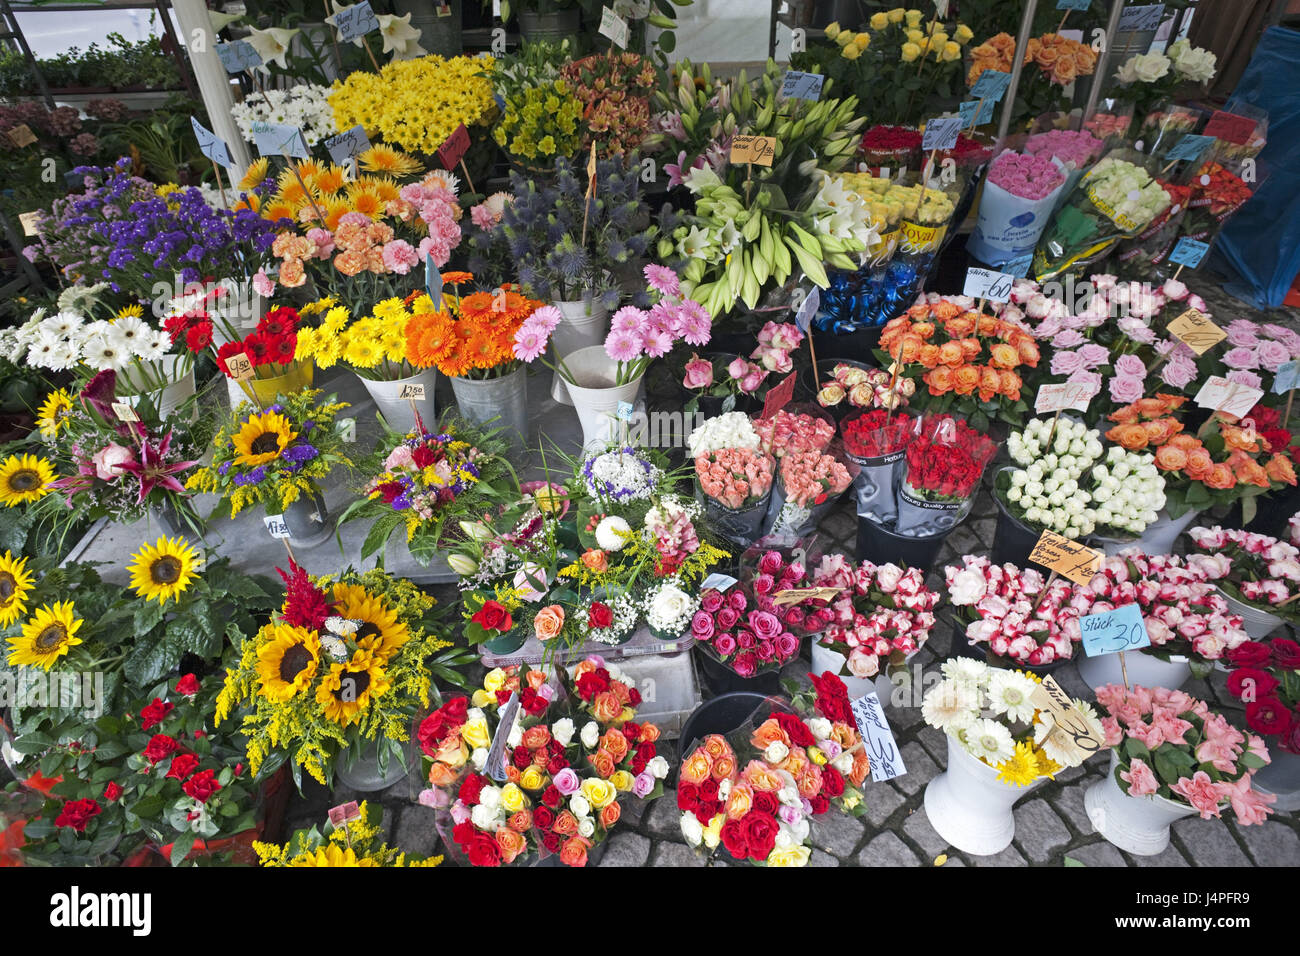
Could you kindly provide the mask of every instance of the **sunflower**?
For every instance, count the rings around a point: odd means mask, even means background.
[[[71,397],[66,390],[60,389],[49,394],[39,407],[37,423],[42,437],[46,439],[52,439],[56,437],[61,429],[67,425],[66,416],[72,409]]]
[[[25,568],[26,557],[15,560],[10,552],[6,551],[0,562],[0,628],[7,628],[26,611],[25,597],[33,588],[34,575]]]
[[[1042,774],[1038,757],[1031,743],[1027,742],[1016,743],[1012,757],[998,766],[998,780],[1009,785],[1020,786],[1029,786]]]
[[[169,539],[165,536],[159,538],[155,545],[144,544],[134,556],[134,562],[127,566],[132,575],[130,585],[138,595],[146,600],[157,598],[162,605],[169,599],[178,597],[187,589],[190,582],[196,576],[201,560],[196,551],[183,538]]]
[[[238,187],[241,191],[249,192],[262,183],[266,177],[269,169],[269,157],[261,157],[251,163],[242,179],[238,182]]]
[[[346,727],[356,720],[375,698],[387,692],[391,688],[383,664],[370,649],[359,648],[348,662],[333,662],[328,673],[323,677],[316,691],[316,702],[321,707],[324,718]]]
[[[410,639],[408,628],[382,600],[362,587],[343,583],[335,583],[333,591],[333,601],[337,615],[346,619],[363,621],[353,638],[359,647],[373,653],[381,663],[386,661],[403,645]]]
[[[358,857],[351,847],[341,848],[331,842],[310,851],[301,853],[289,860],[285,865],[291,867],[379,867],[378,863],[370,858]]]
[[[17,456],[12,455],[0,462],[0,502],[10,507],[38,500],[51,492],[49,485],[55,478],[55,473],[48,460],[29,454]]]
[[[275,460],[297,436],[288,420],[278,413],[253,414],[230,440],[236,453],[235,465],[254,467]]]
[[[32,618],[23,625],[21,636],[7,639],[10,645],[9,664],[19,666],[28,665],[41,667],[47,671],[53,666],[59,657],[67,654],[70,647],[83,643],[75,635],[84,622],[75,616],[73,602],[69,601],[40,607]]]
[[[422,167],[418,160],[383,144],[377,144],[358,155],[358,164],[365,172],[387,173],[398,176],[409,176],[419,172]]]
[[[258,675],[263,695],[275,702],[284,703],[308,686],[317,673],[320,657],[320,645],[316,632],[283,623],[271,623],[262,632],[270,636],[266,643],[258,649]]]

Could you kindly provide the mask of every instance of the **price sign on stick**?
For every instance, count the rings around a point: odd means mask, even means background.
[[[782,85],[782,95],[787,98],[819,101],[825,77],[819,74],[790,70],[785,73]]]
[[[276,539],[288,539],[292,537],[281,513],[277,515],[268,515],[263,518],[264,524],[271,536]]]
[[[111,407],[114,413],[119,420],[125,422],[137,422],[140,420],[133,406],[123,402],[113,403]]]
[[[1104,556],[1102,552],[1088,547],[1051,531],[1044,530],[1029,556],[1031,561],[1080,585],[1087,585],[1100,569]]]
[[[844,589],[837,587],[818,587],[814,588],[788,589],[773,593],[773,603],[779,606],[783,606],[797,604],[805,600],[833,600]]]
[[[434,263],[431,253],[426,253],[426,290],[436,311],[441,309],[442,290],[444,286],[444,279]]]
[[[612,9],[608,6],[603,6],[601,20],[598,32],[609,39],[622,50],[627,48],[629,33],[629,24]]]
[[[851,710],[868,756],[873,781],[880,782],[898,777],[908,773],[877,694],[870,693],[851,702]]]
[[[1168,331],[1195,351],[1200,356],[1226,338],[1227,334],[1211,320],[1209,316],[1195,309],[1190,308],[1169,323]]]
[[[985,69],[980,75],[971,90],[970,95],[977,100],[983,99],[995,103],[1002,98],[1009,86],[1011,77],[1010,73],[989,69]]]
[[[1128,7],[1123,10],[1118,29],[1119,33],[1145,31],[1158,29],[1164,17],[1164,4],[1155,4],[1140,6]]]
[[[215,49],[228,74],[236,74],[262,66],[262,59],[253,46],[247,40],[236,40],[228,42],[216,44]]]
[[[783,408],[792,399],[797,374],[793,372],[781,382],[769,390],[765,399],[763,411],[760,418],[765,419],[772,417]]]
[[[802,301],[795,316],[795,324],[802,331],[807,333],[813,318],[820,309],[820,293],[818,288],[814,287]]]
[[[935,117],[927,120],[923,136],[922,149],[926,151],[935,150],[948,150],[955,147],[958,135],[964,124],[960,115],[955,117]]]
[[[1037,414],[1049,414],[1069,409],[1085,412],[1098,391],[1097,385],[1067,382],[1058,384],[1045,384],[1040,387],[1035,400],[1035,409]]]
[[[11,143],[17,148],[22,148],[36,142],[37,138],[27,124],[19,124],[8,131],[7,136]]]
[[[261,155],[282,155],[295,158],[308,159],[310,154],[301,129],[292,125],[255,121],[252,125],[255,145]]]
[[[402,385],[399,396],[400,399],[409,400],[424,400],[426,397],[424,384],[412,383]]]
[[[444,168],[449,170],[462,160],[470,145],[470,136],[464,123],[460,123],[456,129],[437,150],[437,155]]]
[[[713,589],[724,593],[730,587],[738,583],[738,579],[727,575],[715,572],[711,574],[700,584],[701,590],[706,590]]]
[[[1184,237],[1179,239],[1169,257],[1170,262],[1193,269],[1197,268],[1209,250],[1209,245],[1204,242]]]
[[[357,801],[352,801],[347,803],[338,805],[328,810],[328,819],[331,825],[337,829],[354,819],[358,819],[362,816]]]
[[[235,355],[230,356],[225,359],[225,365],[231,377],[238,381],[248,380],[254,377],[254,370],[251,361],[246,353],[241,352]]]
[[[1207,408],[1240,418],[1248,414],[1264,394],[1263,390],[1242,384],[1232,382],[1220,376],[1211,376],[1196,394],[1194,401],[1200,407]]]
[[[234,164],[227,144],[204,126],[195,118],[191,116],[192,128],[202,154],[214,162],[231,169]]]
[[[958,107],[962,128],[967,128],[982,125],[992,121],[996,103],[991,100],[971,100],[961,102]]]
[[[41,214],[39,210],[19,214],[19,220],[25,236],[33,236],[38,235],[39,229],[38,227]]]
[[[967,270],[963,294],[970,297],[995,302],[1004,302],[1009,299],[1015,277],[1011,274],[980,268],[971,268]]]
[[[356,157],[370,148],[371,144],[362,125],[357,125],[347,130],[326,139],[324,144],[335,164],[343,166]]]
[[[1032,704],[1046,716],[1054,726],[1047,736],[1054,737],[1057,743],[1072,753],[1079,762],[1100,751],[1104,745],[1104,736],[1084,716],[1075,709],[1069,696],[1051,676],[1046,676],[1030,697]]]
[[[1195,161],[1208,148],[1214,143],[1216,137],[1203,135],[1186,134],[1165,154],[1165,159],[1170,161],[1179,160]]]
[[[1300,382],[1300,361],[1293,360],[1279,364],[1272,387],[1273,394],[1282,394],[1295,388]]]
[[[326,20],[335,26],[344,41],[354,41],[379,28],[379,23],[368,0],[362,0],[359,3],[340,9]]]
[[[1150,646],[1150,641],[1140,609],[1136,604],[1127,604],[1106,612],[1085,616],[1080,619],[1081,639],[1086,656],[1097,656],[1142,648]]]
[[[737,135],[733,139],[730,155],[730,162],[734,164],[743,163],[750,163],[769,167],[773,165],[776,141],[774,137],[748,135]]]

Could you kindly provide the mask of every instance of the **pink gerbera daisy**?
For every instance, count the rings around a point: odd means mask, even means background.
[[[682,303],[679,315],[681,323],[682,337],[690,345],[697,346],[707,345],[711,337],[711,320],[707,311],[701,304],[692,300],[687,300]]]
[[[547,305],[539,308],[526,320],[526,324],[536,327],[546,336],[550,336],[559,325],[563,317],[561,312],[555,305]]]
[[[631,362],[640,356],[642,348],[641,336],[636,331],[615,329],[610,332],[605,342],[605,349],[610,358],[618,362]]]
[[[517,332],[513,349],[515,356],[525,362],[532,362],[543,352],[547,345],[548,337],[542,333],[538,327],[531,327],[525,323]]]
[[[662,329],[650,328],[645,332],[642,343],[645,353],[652,358],[659,358],[666,354],[672,349],[673,339],[671,335]]]
[[[611,322],[611,331],[626,331],[635,332],[640,329],[645,321],[646,316],[643,311],[633,306],[624,306],[615,313]]]
[[[677,296],[680,291],[678,276],[674,271],[667,267],[654,264],[647,264],[644,269],[644,274],[650,288],[666,296]]]

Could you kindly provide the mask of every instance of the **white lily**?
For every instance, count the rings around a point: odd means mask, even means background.
[[[413,43],[418,49],[421,32],[410,25],[412,13],[408,12],[405,16],[385,15],[379,16],[380,32],[383,38],[383,53],[395,53],[394,58],[406,58],[408,49]]]
[[[259,68],[266,72],[270,63],[274,63],[282,69],[287,69],[285,60],[293,37],[299,33],[298,29],[270,28],[264,30],[251,29],[248,41],[263,61]]]

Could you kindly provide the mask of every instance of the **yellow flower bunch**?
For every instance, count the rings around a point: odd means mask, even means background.
[[[423,858],[413,856],[408,860],[406,853],[385,844],[381,824],[382,809],[364,801],[359,805],[360,816],[322,836],[315,828],[296,831],[284,846],[255,840],[252,845],[262,867],[430,867],[439,865],[443,860],[442,856]]]
[[[404,326],[409,314],[402,300],[393,296],[377,303],[369,315],[353,320],[347,308],[327,298],[310,304],[311,312],[299,312],[308,315],[322,314],[319,326],[305,326],[299,329],[295,356],[297,360],[313,359],[319,368],[329,368],[341,360],[363,378],[385,380],[409,377],[417,371],[405,360]]]
[[[414,153],[434,153],[463,122],[467,127],[485,123],[496,111],[491,78],[496,62],[490,57],[479,58],[462,56],[446,59],[436,54],[411,60],[394,61],[384,66],[379,73],[355,72],[344,81],[336,81],[328,98],[339,130],[362,124],[370,138],[381,138],[387,143]]]
[[[289,219],[309,226],[319,225],[322,217],[326,229],[336,230],[343,215],[353,212],[360,213],[373,220],[384,218],[399,205],[399,184],[393,175],[407,175],[403,172],[376,174],[360,173],[356,179],[350,179],[348,171],[337,165],[306,160],[295,163],[293,169],[284,169],[277,178],[275,190],[262,197],[251,191],[264,182],[269,172],[267,157],[262,157],[253,163],[238,186],[247,193],[239,206],[251,209],[267,220]],[[388,168],[404,170],[414,163],[414,171],[419,172],[418,162],[389,149],[388,153],[404,160],[390,164]]]

